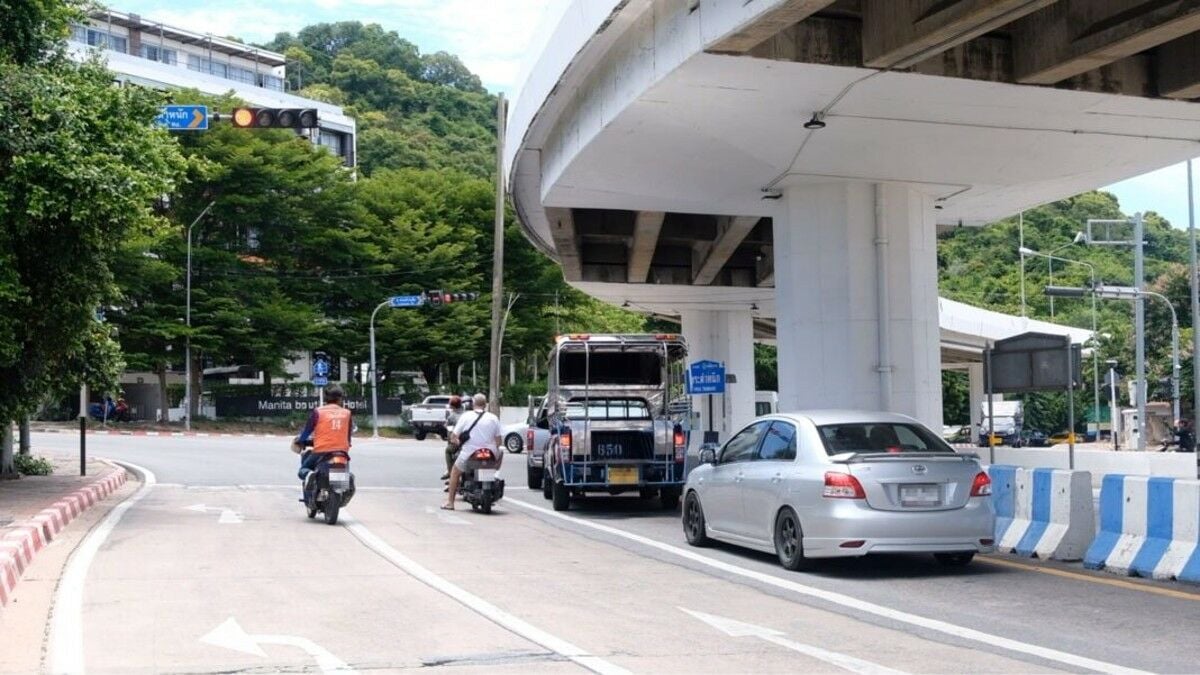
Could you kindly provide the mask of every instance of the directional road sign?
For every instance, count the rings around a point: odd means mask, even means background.
[[[312,379],[312,385],[319,387],[324,387],[328,385],[328,377],[324,376],[314,376]]]
[[[161,107],[160,115],[155,120],[158,125],[169,130],[200,131],[207,130],[209,125],[209,115],[207,106],[201,105],[166,105]]]
[[[330,364],[328,360],[322,357],[318,357],[313,363],[313,372],[314,376],[323,377],[328,376],[330,371]]]
[[[396,308],[417,307],[423,304],[423,297],[419,295],[405,295],[401,296],[394,296],[388,299],[391,307]]]
[[[688,393],[693,395],[724,394],[726,380],[725,365],[720,362],[708,360],[702,360],[690,364],[688,374]]]

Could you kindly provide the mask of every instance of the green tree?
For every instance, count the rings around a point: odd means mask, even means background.
[[[0,427],[7,433],[8,423],[33,407],[46,393],[60,393],[85,381],[100,388],[113,382],[120,364],[108,327],[96,324],[96,309],[116,297],[112,269],[121,241],[162,227],[152,208],[159,196],[171,192],[185,165],[168,134],[152,126],[160,96],[146,89],[112,87],[112,75],[97,63],[74,64],[63,55],[61,42],[67,25],[79,15],[76,3],[44,1],[1,5],[6,25],[0,31]],[[11,473],[11,452],[0,453],[0,473]]]

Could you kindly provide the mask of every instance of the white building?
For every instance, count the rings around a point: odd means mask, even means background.
[[[238,42],[167,25],[132,14],[106,10],[91,12],[87,25],[74,25],[68,44],[71,55],[81,60],[97,49],[102,50],[109,69],[115,73],[119,81],[159,89],[188,88],[215,95],[232,93],[250,105],[274,108],[314,108],[318,110],[319,129],[304,131],[311,139],[343,158],[348,167],[357,163],[356,123],[338,106],[286,93],[286,61],[284,55]]]

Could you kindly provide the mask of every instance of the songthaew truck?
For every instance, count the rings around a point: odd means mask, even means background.
[[[1022,401],[994,401],[991,405],[991,411],[995,421],[989,423],[989,404],[985,400],[981,405],[981,422],[977,441],[979,447],[988,447],[989,424],[1000,444],[1017,447],[1021,444],[1021,435],[1023,419],[1023,412]]]
[[[675,334],[627,334],[577,335],[558,336],[550,357],[545,416],[537,421],[550,429],[550,443],[545,456],[542,490],[557,511],[568,510],[573,497],[590,493],[620,494],[634,491],[644,498],[658,497],[664,509],[676,509],[685,479],[684,464],[688,440],[689,400],[685,389],[686,342]]]

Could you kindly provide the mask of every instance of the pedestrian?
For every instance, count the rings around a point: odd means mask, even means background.
[[[1195,452],[1195,434],[1191,427],[1191,421],[1184,419],[1179,419],[1176,425],[1176,440],[1178,452]]]
[[[448,405],[448,411],[446,420],[447,438],[447,442],[444,450],[446,469],[441,478],[444,482],[449,479],[459,448],[454,442],[452,436],[453,431],[457,423],[463,412],[462,397],[455,395],[450,398]]]

